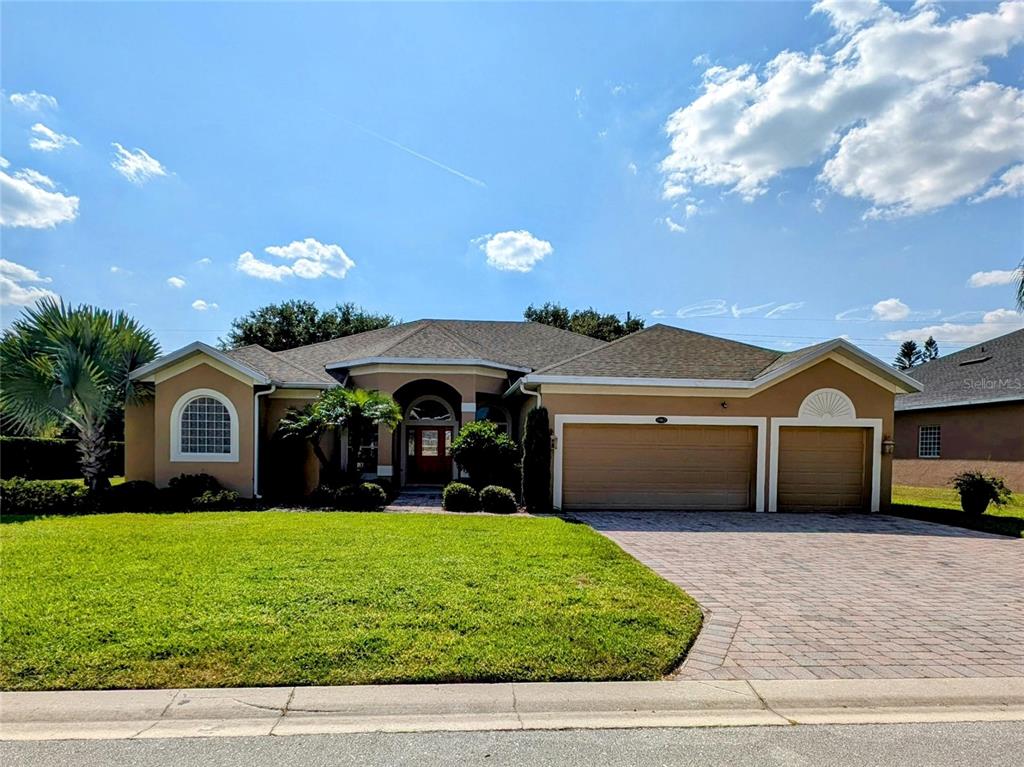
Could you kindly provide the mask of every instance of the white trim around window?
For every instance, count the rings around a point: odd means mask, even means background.
[[[771,433],[769,463],[769,481],[768,508],[769,512],[776,512],[778,505],[779,437],[780,427],[809,427],[832,428],[843,427],[872,429],[871,480],[871,492],[870,511],[877,512],[880,507],[880,494],[882,426],[883,422],[881,418],[824,418],[804,416],[795,418],[771,418]]]
[[[170,447],[170,462],[228,462],[237,463],[239,459],[239,419],[237,411],[231,400],[222,393],[211,389],[202,388],[192,390],[180,396],[172,408],[170,419],[171,442]],[[181,416],[186,406],[193,400],[200,397],[208,397],[216,400],[225,406],[230,418],[230,449],[228,453],[184,453],[181,449]]]
[[[752,426],[756,428],[755,511],[761,512],[765,511],[766,436],[768,419],[764,417],[622,415],[583,415],[568,414],[554,416],[554,427],[556,440],[554,453],[553,506],[557,509],[561,508],[562,500],[564,446],[563,433],[565,424],[583,424],[691,426]]]

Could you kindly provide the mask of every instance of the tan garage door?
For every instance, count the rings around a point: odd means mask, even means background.
[[[755,428],[726,426],[615,425],[567,424],[563,431],[563,509],[631,509],[753,510],[756,445]]]
[[[863,510],[868,507],[870,490],[869,463],[867,456],[868,430],[860,428],[826,428],[782,427],[779,433],[778,494],[778,510],[783,511],[841,510]]]

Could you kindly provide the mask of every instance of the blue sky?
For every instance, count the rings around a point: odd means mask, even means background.
[[[224,335],[232,318],[267,302],[306,297],[325,307],[346,300],[408,320],[424,317],[517,319],[526,305],[550,300],[661,321],[785,350],[844,334],[874,354],[890,358],[900,338],[933,330],[945,352],[1023,326],[1009,284],[1024,243],[1024,3],[886,5],[826,0],[822,3],[432,5],[262,4],[3,4],[2,32],[3,320],[8,324],[24,303],[48,290],[72,301],[127,309],[155,331],[165,349]]]

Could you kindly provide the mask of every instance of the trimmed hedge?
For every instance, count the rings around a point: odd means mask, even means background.
[[[366,482],[359,484],[354,484],[337,487],[328,485],[320,485],[310,497],[310,503],[319,508],[347,511],[378,511],[384,508],[388,502],[387,493],[380,485],[372,482]]]
[[[71,480],[28,480],[20,478],[0,480],[0,507],[4,515],[75,515],[89,513],[94,505],[84,484]]]
[[[0,439],[0,479],[11,479],[17,477],[31,480],[42,479],[69,479],[82,477],[76,440],[4,436]],[[110,442],[111,451],[108,458],[108,471],[111,476],[124,474],[124,442]]]
[[[474,488],[464,483],[452,482],[445,487],[442,494],[442,507],[446,510],[456,512],[476,512],[479,507],[479,495]]]
[[[491,485],[482,489],[479,494],[480,507],[482,511],[495,514],[515,514],[518,510],[515,494],[506,487]]]

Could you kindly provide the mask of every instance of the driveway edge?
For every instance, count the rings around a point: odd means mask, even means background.
[[[738,726],[843,723],[885,723],[1024,720],[1024,678],[865,680],[596,682],[257,688],[239,689],[37,692],[0,692],[0,740],[115,739],[320,734],[334,733]]]

